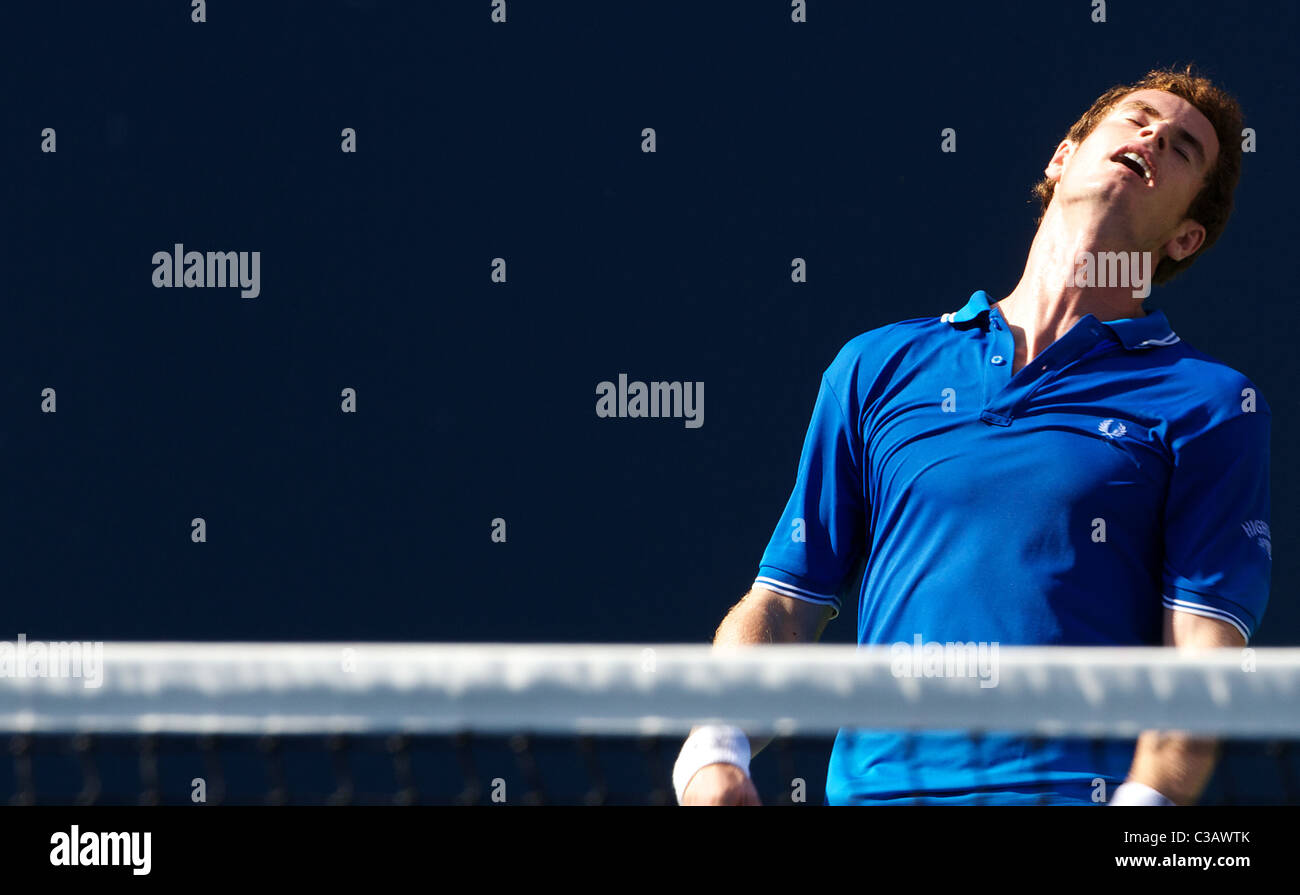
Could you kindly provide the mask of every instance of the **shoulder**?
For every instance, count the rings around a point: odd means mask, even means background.
[[[1181,393],[1188,406],[1208,415],[1215,423],[1229,416],[1235,416],[1246,409],[1250,412],[1271,414],[1271,410],[1256,384],[1244,373],[1182,340],[1163,351],[1169,383]]]
[[[1170,433],[1176,442],[1194,438],[1214,430],[1227,429],[1238,431],[1253,429],[1266,439],[1272,410],[1257,386],[1247,375],[1184,341],[1172,345],[1158,349],[1161,391],[1169,407]]]
[[[993,303],[985,290],[975,290],[957,311],[903,320],[862,333],[845,344],[827,374],[861,373],[866,368],[877,374],[892,374],[905,363],[934,357],[934,352],[951,341],[954,328],[967,329],[981,320],[986,321]]]
[[[851,382],[860,383],[863,378],[873,379],[905,362],[908,357],[925,353],[951,330],[951,326],[938,316],[904,320],[878,327],[855,336],[843,345],[825,372],[827,381],[833,386],[846,386]]]

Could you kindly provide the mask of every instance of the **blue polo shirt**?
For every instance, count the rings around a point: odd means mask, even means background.
[[[1229,622],[1249,641],[1266,606],[1269,584],[1269,409],[1248,378],[1181,341],[1160,310],[1141,318],[1101,321],[1089,314],[1013,376],[1014,339],[999,309],[980,290],[957,312],[880,327],[850,340],[824,373],[799,462],[795,487],[760,564],[756,585],[838,610],[862,571],[856,595],[859,644],[976,643],[1015,645],[1160,645],[1163,606]],[[1127,777],[1134,741],[1031,740],[1007,735],[903,734],[845,729],[836,738],[828,773],[827,801],[833,804],[908,801],[1092,803],[1093,779],[1103,777],[1111,788]]]

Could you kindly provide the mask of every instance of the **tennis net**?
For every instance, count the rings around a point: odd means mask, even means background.
[[[233,803],[238,804],[672,804],[671,768],[683,738],[695,723],[728,723],[777,738],[753,763],[753,776],[765,803],[820,804],[831,740],[841,726],[905,732],[961,731],[974,738],[996,732],[1042,738],[1130,739],[1145,730],[1174,730],[1221,739],[1224,751],[1203,804],[1300,803],[1300,649],[1212,650],[1005,647],[988,663],[961,649],[918,658],[886,647],[768,646],[718,651],[705,646],[110,643],[97,669],[11,667],[0,679],[0,734],[7,738],[11,760],[0,776],[0,797],[17,804]]]

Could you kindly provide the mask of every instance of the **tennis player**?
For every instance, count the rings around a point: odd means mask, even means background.
[[[1102,94],[1061,140],[1037,189],[1043,209],[1021,280],[1000,301],[979,290],[954,312],[883,326],[850,340],[824,373],[802,451],[794,491],[764,553],[753,588],[724,618],[714,641],[718,646],[817,641],[864,563],[857,599],[859,644],[953,642],[1021,645],[1241,647],[1248,642],[1266,606],[1269,583],[1269,409],[1247,377],[1181,341],[1162,311],[1144,312],[1140,262],[1123,278],[1110,253],[1149,254],[1151,279],[1159,285],[1186,268],[1221,236],[1241,166],[1242,111],[1232,97],[1188,70],[1161,70]],[[938,733],[915,736],[844,728],[834,743],[825,791],[828,804],[1192,804],[1202,792],[1217,758],[1214,741],[1148,732],[1135,741],[1090,742]],[[706,727],[692,732],[675,766],[674,783],[683,804],[758,804],[747,767],[765,742],[734,728]]]

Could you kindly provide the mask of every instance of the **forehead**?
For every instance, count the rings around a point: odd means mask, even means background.
[[[1158,110],[1161,116],[1171,122],[1184,128],[1205,146],[1211,162],[1217,156],[1218,140],[1214,128],[1206,117],[1193,105],[1179,96],[1161,90],[1143,89],[1126,95],[1117,102],[1114,109],[1118,110],[1131,103],[1143,103]]]

